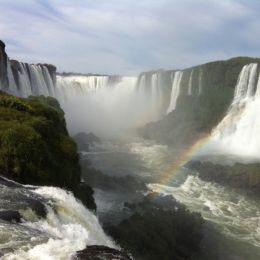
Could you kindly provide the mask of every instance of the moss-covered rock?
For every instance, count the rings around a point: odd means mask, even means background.
[[[18,182],[26,184],[41,185],[50,185],[62,187],[71,190],[88,205],[88,202],[91,209],[95,208],[93,197],[89,187],[84,194],[80,182],[81,169],[79,163],[79,157],[76,144],[68,134],[64,117],[64,113],[60,107],[59,103],[54,98],[41,96],[37,97],[30,97],[26,99],[16,97],[0,92],[0,173],[5,176]]]

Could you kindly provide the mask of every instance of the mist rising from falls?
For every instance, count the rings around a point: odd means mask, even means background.
[[[68,126],[71,132],[75,133],[80,131],[93,132],[101,136],[111,136],[130,129],[141,126],[149,122],[159,120],[165,113],[162,106],[163,102],[163,97],[162,88],[160,80],[160,73],[154,73],[150,75],[143,74],[138,77],[92,76],[58,76],[56,88],[57,97],[60,101],[68,119]]]
[[[142,73],[138,76],[131,77],[121,76],[83,75],[56,75],[56,68],[51,65],[36,65],[7,60],[7,70],[9,86],[0,86],[1,89],[15,95],[25,97],[32,95],[38,95],[51,96],[57,98],[60,102],[65,113],[69,130],[71,134],[83,131],[88,132],[93,132],[100,136],[107,137],[111,137],[123,133],[129,133],[134,129],[141,127],[151,122],[158,121],[177,108],[180,95],[198,96],[202,94],[202,86],[205,82],[204,77],[204,73],[202,68],[196,68],[179,71],[167,71],[161,70]]]
[[[225,154],[244,156],[252,158],[260,159],[260,94],[260,83],[257,65],[253,63],[244,66],[239,76],[237,84],[235,89],[233,101],[226,115],[213,132],[210,141],[202,151],[202,153]]]

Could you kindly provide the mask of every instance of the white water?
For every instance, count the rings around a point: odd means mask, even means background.
[[[180,87],[183,74],[183,72],[181,71],[176,71],[178,72],[174,72],[172,79],[172,89],[170,102],[169,106],[167,110],[167,113],[169,113],[174,110],[175,110],[177,102],[178,96],[179,98],[180,91]]]
[[[139,80],[137,77],[120,77],[114,78],[110,76],[58,76],[57,79],[56,93],[57,97],[60,101],[68,119],[68,127],[72,133],[76,133],[80,131],[93,132],[100,136],[110,137],[118,133],[123,132],[129,129],[141,126],[149,122],[159,119],[161,114],[162,98],[162,91],[160,87],[160,74],[154,73],[151,79],[151,85],[147,86],[147,75],[141,75]]]
[[[193,76],[194,70],[192,70],[190,75],[188,89],[188,95],[192,95],[192,86]]]
[[[177,172],[173,172],[172,179],[168,179],[168,184],[159,182],[166,179],[163,177],[165,172],[169,173],[169,169],[173,162],[173,157],[174,151],[165,145],[160,145],[147,141],[143,142],[140,140],[135,142],[119,145],[119,144],[103,146],[101,150],[97,147],[93,154],[89,153],[85,155],[94,165],[105,173],[120,176],[124,174],[135,176],[139,176],[146,179],[148,178],[153,180],[153,184],[148,185],[151,190],[166,195],[171,195],[179,201],[187,206],[191,211],[201,213],[202,217],[211,223],[220,235],[218,239],[221,240],[227,239],[229,242],[226,249],[222,248],[219,249],[233,257],[229,258],[218,258],[221,259],[245,259],[243,255],[250,255],[253,260],[260,258],[260,205],[259,201],[241,194],[237,191],[224,187],[220,185],[204,181],[196,177],[196,173],[186,168],[180,168]],[[113,197],[106,196],[105,203],[101,201],[101,211],[118,211],[119,207]],[[99,203],[102,198],[99,193]],[[235,258],[241,254],[243,256]]]
[[[152,191],[161,193],[165,195],[172,195],[180,202],[185,204],[190,210],[201,213],[204,219],[214,223],[221,233],[235,240],[245,242],[260,248],[260,203],[222,186],[208,182],[205,182],[194,176],[188,176],[185,182],[181,186],[175,187],[166,186],[161,184],[150,184],[149,187]]]
[[[31,95],[55,96],[55,84],[52,79],[47,67],[44,65],[31,65],[23,63],[17,63],[18,70],[17,71],[18,75],[17,82],[16,84],[15,79],[9,60],[7,62],[7,70],[9,85],[8,90],[11,94],[23,97],[27,97]],[[1,85],[0,88],[1,90]]]
[[[201,154],[228,154],[251,158],[260,159],[260,94],[259,96],[260,88],[259,76],[257,74],[257,64],[250,64],[245,66],[244,66],[241,72],[235,89],[233,101],[226,115],[223,119],[213,131],[212,136],[208,144],[202,149]]]
[[[82,250],[88,245],[105,245],[111,247],[116,247],[114,243],[110,238],[106,236],[99,223],[95,215],[84,207],[80,202],[76,200],[72,194],[62,189],[51,187],[40,187],[34,192],[49,200],[49,203],[55,207],[55,211],[51,206],[47,206],[48,210],[47,218],[34,221],[29,221],[24,223],[23,226],[46,233],[50,238],[46,243],[38,244],[32,247],[23,247],[12,253],[7,254],[0,259],[9,260],[13,259],[20,260],[45,260],[68,259],[78,250]],[[31,237],[31,241],[37,240],[37,237]],[[25,220],[29,215],[24,215]]]

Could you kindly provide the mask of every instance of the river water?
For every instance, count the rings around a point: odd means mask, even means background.
[[[114,176],[120,176],[131,175],[142,178],[147,184],[148,188],[152,191],[158,192],[164,195],[171,195],[180,202],[186,205],[189,210],[200,213],[206,221],[206,225],[205,238],[202,242],[205,251],[212,250],[209,254],[211,258],[218,259],[260,259],[260,201],[247,196],[236,190],[218,185],[218,184],[203,181],[195,175],[197,174],[184,167],[180,168],[166,184],[160,181],[160,175],[172,164],[174,151],[164,145],[159,145],[155,143],[146,141],[139,140],[132,142],[120,142],[115,143],[109,142],[93,147],[90,152],[84,153],[83,160],[87,158],[92,162],[93,166],[103,171],[103,173]],[[122,206],[124,199],[116,199],[116,195],[112,193],[109,194],[97,189],[96,196],[100,215],[110,212],[116,213],[119,204]]]

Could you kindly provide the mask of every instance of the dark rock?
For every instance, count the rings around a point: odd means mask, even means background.
[[[18,211],[8,210],[1,210],[0,213],[0,219],[5,221],[12,222],[20,223],[22,217]]]
[[[121,177],[109,176],[105,174],[104,175],[101,171],[91,168],[86,168],[86,166],[82,166],[82,173],[83,177],[88,183],[90,185],[95,188],[96,188],[109,191],[130,192],[145,191],[148,189],[143,181],[132,176],[125,176]]]
[[[199,214],[190,212],[182,205],[175,200],[170,196],[163,197],[156,193],[152,193],[144,198],[140,203],[134,204],[128,203],[124,205],[133,212],[131,216],[125,219],[117,225],[106,224],[105,229],[115,240],[120,246],[131,253],[135,259],[152,260],[165,259],[163,260],[182,259],[200,259],[200,245],[203,235],[203,219]]]
[[[71,258],[74,260],[131,260],[131,259],[127,253],[111,248],[105,246],[101,246],[95,245],[93,246],[88,246],[86,249],[76,252],[76,255]]]
[[[246,191],[248,193],[254,194],[260,196],[260,164],[258,163],[245,164],[237,163],[231,166],[227,165],[215,164],[211,162],[190,161],[186,166],[191,169],[196,171],[201,179],[207,181],[215,182],[225,186],[236,188]]]
[[[83,151],[87,151],[89,150],[89,146],[93,145],[95,143],[100,143],[100,139],[92,133],[85,133],[84,132],[76,134],[73,138],[77,144],[78,148],[78,150]]]
[[[82,182],[78,185],[77,185],[73,191],[75,197],[79,199],[88,209],[96,211],[97,206],[96,205],[93,195],[94,195],[94,192],[92,188],[85,183],[83,182]]]
[[[23,187],[24,186],[18,183],[7,179],[0,176],[0,184],[1,184],[8,187],[19,188]]]
[[[4,89],[8,87],[8,83],[7,68],[7,55],[5,51],[5,44],[0,39],[0,90],[2,86],[3,90]]]
[[[30,204],[30,207],[39,217],[44,218],[47,216],[47,210],[44,204],[40,201],[36,199],[29,198],[27,199],[29,206]]]

